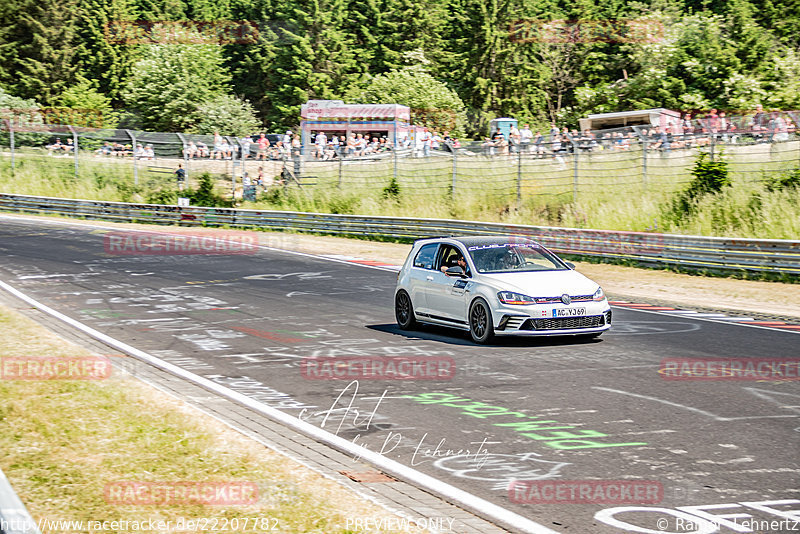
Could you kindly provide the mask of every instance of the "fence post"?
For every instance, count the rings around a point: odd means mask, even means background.
[[[11,161],[11,170],[12,176],[14,176],[15,170],[15,140],[14,135],[13,124],[12,120],[8,119],[6,121],[9,129],[10,139]]]
[[[452,154],[452,176],[451,193],[451,197],[455,198],[457,183],[457,150],[451,146]]]
[[[138,185],[138,171],[136,155],[136,138],[134,133],[130,130],[126,129],[126,133],[128,134],[132,141],[132,146],[133,154],[132,152],[133,162],[134,182],[137,187]]]
[[[345,149],[339,144],[338,173],[338,179],[337,188],[341,190],[342,184],[342,174],[343,160],[345,156]],[[395,162],[395,174],[396,172],[396,160]],[[396,159],[396,153],[395,156]]]
[[[242,175],[244,176],[246,173],[246,155],[244,150],[244,146],[241,141],[239,137],[234,137],[234,138],[239,146],[239,150],[242,169]],[[249,146],[248,148],[248,156],[249,154]]]
[[[79,173],[78,150],[79,150],[78,143],[78,138],[77,133],[70,124],[68,127],[72,135],[73,141],[74,163],[74,174],[77,181]]]
[[[522,150],[520,146],[518,146],[518,152],[517,150],[518,158],[517,180],[516,187],[516,197],[518,208],[521,201],[521,191],[522,169]]]
[[[642,181],[643,191],[647,191],[647,151],[648,149],[646,139],[640,136],[640,141],[642,144]]]
[[[577,202],[578,194],[578,146],[576,142],[569,136],[569,140],[572,145],[573,149],[573,158],[574,162],[573,167],[573,202]]]

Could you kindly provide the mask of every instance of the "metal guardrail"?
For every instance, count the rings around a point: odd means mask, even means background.
[[[272,230],[362,236],[411,240],[423,237],[447,235],[520,235],[533,238],[549,248],[560,253],[608,259],[623,259],[663,266],[672,265],[684,268],[783,274],[793,276],[800,276],[800,241],[709,237],[668,234],[546,227],[441,219],[422,219],[376,216],[340,215],[297,212],[250,210],[124,203],[26,196],[0,193],[0,211],[42,214],[53,214],[99,220],[194,226],[219,226],[252,227]]]
[[[0,470],[0,533],[5,534],[41,534],[38,526],[14,491],[2,470]]]

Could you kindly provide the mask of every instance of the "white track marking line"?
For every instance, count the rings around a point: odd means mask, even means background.
[[[740,420],[775,418],[800,417],[800,415],[788,415],[760,416],[730,417],[723,417],[701,409],[666,400],[655,397],[643,395],[625,391],[602,387],[594,386],[593,389],[625,395],[641,399],[654,401],[663,404],[679,408],[712,418],[717,421],[726,422]]]
[[[557,532],[506,509],[379,454],[272,407],[250,398],[246,395],[230,389],[181,368],[113,338],[63,314],[35,300],[0,280],[0,287],[23,301],[98,340],[136,358],[248,407],[279,423],[289,427],[311,438],[349,454],[356,455],[386,472],[431,491],[497,522],[501,525],[510,526],[526,533],[537,534],[558,534]]]
[[[697,316],[700,314],[695,314],[691,315],[688,315],[684,318],[700,321],[706,321],[721,324],[727,324],[737,326],[744,326],[750,328],[758,328],[768,330],[773,332],[780,331],[797,334],[800,334],[800,330],[784,329],[752,324],[748,324],[748,322],[730,321],[730,322],[722,319]],[[659,315],[664,315],[665,311],[652,311],[644,309],[632,308],[622,306],[610,305],[614,308],[634,311]]]

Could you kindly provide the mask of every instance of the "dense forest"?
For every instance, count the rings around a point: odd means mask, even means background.
[[[418,123],[440,110],[457,113],[462,134],[485,135],[489,119],[506,115],[543,126],[553,121],[570,126],[587,113],[661,107],[679,110],[749,110],[760,104],[773,109],[799,109],[800,101],[800,0],[537,0],[6,0],[0,4],[0,108],[61,107],[102,111],[106,127],[122,123],[147,130],[250,133],[262,127],[275,132],[298,125],[300,105],[309,99],[341,99],[351,102],[395,101],[415,108]],[[151,35],[151,45],[146,40],[110,38],[109,27],[139,21],[248,21],[257,31],[246,39],[193,43]],[[644,22],[652,31],[645,37],[630,30]]]

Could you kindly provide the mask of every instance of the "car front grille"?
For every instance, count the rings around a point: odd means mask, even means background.
[[[561,303],[561,296],[554,296],[552,297],[536,297],[535,300],[537,304],[557,303]],[[572,302],[584,302],[593,300],[593,295],[571,295],[570,298]]]
[[[555,318],[530,319],[521,325],[520,330],[551,330],[587,328],[603,326],[606,324],[604,315],[598,315],[594,316],[569,317]]]

